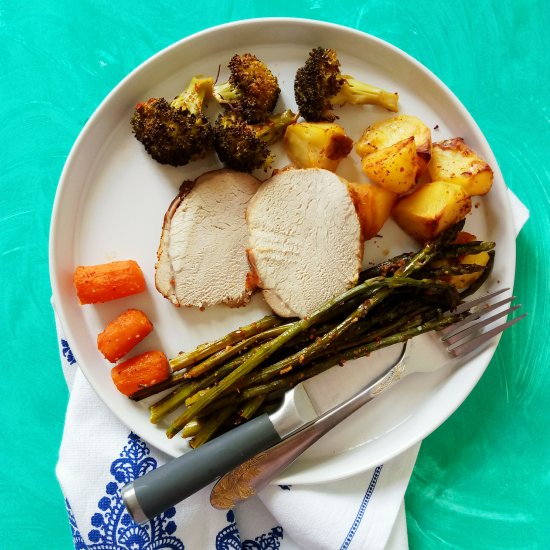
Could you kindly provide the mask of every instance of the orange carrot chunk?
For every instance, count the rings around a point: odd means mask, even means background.
[[[120,298],[139,293],[145,290],[145,280],[140,267],[134,260],[123,260],[91,266],[78,266],[74,273],[73,279],[77,294],[81,304],[87,304],[100,303]]]
[[[137,309],[129,309],[123,313],[109,323],[101,333],[97,336],[97,345],[99,350],[109,362],[115,363],[123,357],[135,346],[145,338],[153,330],[153,325],[142,311]]]
[[[111,376],[118,390],[125,395],[130,396],[140,389],[160,383],[170,376],[170,368],[168,360],[166,356],[163,352],[157,350],[149,351],[126,360],[120,363],[111,369]]]

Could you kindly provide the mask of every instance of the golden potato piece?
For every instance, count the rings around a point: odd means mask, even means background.
[[[466,144],[462,138],[454,138],[433,144],[431,160],[427,168],[432,179],[452,182],[461,185],[469,195],[484,195],[490,191],[493,180],[493,172],[490,166],[483,160]]]
[[[436,260],[433,264],[434,267],[456,266],[463,264],[472,264],[484,267],[488,264],[490,257],[489,253],[484,251],[474,254],[468,254],[457,258]],[[480,277],[484,273],[481,271],[469,274],[453,275],[448,275],[441,277],[444,282],[452,285],[458,290],[462,290],[468,287]],[[467,243],[476,240],[476,236],[467,232],[461,231],[453,243],[460,244]]]
[[[366,240],[370,239],[377,235],[390,215],[392,209],[397,199],[396,194],[373,183],[354,183],[350,182],[348,185],[360,222],[363,239]]]
[[[392,216],[398,225],[409,235],[421,242],[425,242],[432,239],[447,228],[464,218],[471,209],[472,203],[470,197],[460,185],[442,181],[434,181],[420,187],[412,193],[398,201],[392,212]]]
[[[391,146],[379,149],[363,157],[361,161],[361,165],[365,174],[374,182],[388,190],[398,194],[402,194],[407,192],[415,185],[418,166],[415,142],[413,136],[410,137]]]
[[[323,168],[328,170],[335,171],[340,161],[350,153],[353,147],[353,140],[347,136],[344,129],[339,125],[332,123],[319,123],[301,122],[287,127],[284,138],[284,147],[289,158],[298,168]]]
[[[413,135],[415,141],[418,158],[418,168],[419,172],[425,168],[430,159],[432,146],[431,131],[427,125],[415,116],[402,114],[378,122],[373,124],[366,129],[356,144],[356,152],[362,157],[375,151],[382,148],[388,147]]]
[[[482,272],[468,274],[456,275],[451,276],[448,282],[454,286],[459,290],[461,290],[469,286],[482,275]],[[462,264],[473,264],[481,266],[485,266],[488,264],[490,257],[488,253],[483,251],[479,253],[467,255],[462,258],[460,262]]]

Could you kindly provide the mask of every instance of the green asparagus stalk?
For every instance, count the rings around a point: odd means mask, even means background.
[[[415,253],[409,252],[397,256],[364,270],[360,274],[359,279],[359,283],[361,283],[368,279],[381,276],[385,277],[390,276],[407,262],[411,261]]]
[[[362,271],[359,277],[359,283],[371,278],[381,276],[391,276],[405,263],[411,260],[414,255],[414,252],[407,252],[389,259]],[[480,252],[493,250],[496,246],[494,242],[486,241],[470,241],[472,242],[460,244],[448,244],[441,248],[437,256],[443,258],[456,258],[463,255],[476,254]]]
[[[222,364],[228,359],[234,356],[259,342],[273,338],[279,335],[287,329],[289,324],[285,324],[268,329],[243,340],[231,346],[228,346],[195,365],[184,374],[185,378],[196,378],[208,372],[217,366]]]
[[[196,435],[204,424],[205,420],[203,419],[196,418],[191,420],[183,427],[182,432],[182,438],[190,438]]]
[[[464,219],[459,222],[445,231],[433,240],[426,243],[422,249],[408,262],[407,262],[395,272],[394,276],[405,277],[410,275],[427,265],[444,247],[449,245],[455,239],[457,234],[463,229],[465,223]]]
[[[486,241],[471,241],[467,243],[457,244],[449,244],[441,251],[440,256],[443,258],[455,258],[461,256],[475,254],[486,251],[487,252],[492,250],[496,247],[496,242]]]
[[[142,388],[130,396],[130,400],[139,401],[161,392],[180,385],[186,381],[184,372],[177,372],[171,374],[169,378],[163,381],[153,385]]]
[[[422,272],[417,272],[425,278],[431,278],[436,279],[439,277],[469,274],[481,272],[485,270],[485,266],[474,264],[462,264],[454,266],[442,266],[437,268],[426,270],[422,270]]]
[[[250,420],[255,414],[265,401],[267,394],[259,395],[246,400],[238,414],[240,421]]]
[[[230,405],[253,399],[280,390],[285,390],[310,376],[310,370],[302,370],[288,375],[291,369],[277,368],[273,365],[248,378],[245,386],[236,393],[229,393],[217,400],[209,407],[198,414],[211,414]],[[389,333],[394,333],[401,328],[408,330],[423,323],[421,315],[415,314],[414,318],[406,317],[397,321],[390,325],[369,334],[369,338],[364,338],[353,343],[349,342],[342,346],[335,346],[334,353],[338,353],[375,341],[381,341]],[[195,399],[189,401],[189,406],[203,396],[198,394]],[[279,365],[283,367],[287,364],[283,360]],[[279,374],[279,379],[271,381]]]
[[[356,359],[368,355],[374,351],[399,343],[402,343],[421,334],[428,332],[440,330],[455,323],[465,315],[449,315],[447,316],[442,316],[417,326],[413,323],[411,327],[400,332],[386,337],[342,352],[338,354],[338,362],[346,361]],[[330,358],[320,361],[320,363],[329,362]]]
[[[379,340],[391,333],[399,331],[405,324],[409,323],[416,318],[419,325],[423,320],[422,314],[434,309],[426,306],[420,307],[413,303],[411,307],[405,306],[401,312],[393,311],[393,316],[385,311],[383,316],[384,322],[381,327],[375,330],[363,330],[356,331],[348,338],[340,338],[333,344],[333,351],[337,352],[358,346],[357,345]],[[320,349],[318,353],[313,353],[308,356],[300,355],[301,352],[285,358],[273,364],[269,365],[254,373],[248,378],[244,388],[248,388],[261,383],[266,383],[279,375],[285,375],[298,367],[299,368],[322,355],[324,351]]]
[[[237,406],[228,406],[211,417],[207,419],[205,423],[201,425],[198,431],[189,443],[192,448],[196,448],[210,440],[231,415],[236,411]]]
[[[157,423],[168,414],[185,403],[186,399],[198,392],[214,384],[221,378],[225,376],[255,352],[252,350],[223,365],[212,373],[207,376],[194,380],[188,380],[173,392],[150,406],[150,422]]]
[[[161,420],[168,414],[186,402],[186,400],[198,392],[215,384],[220,379],[225,376],[254,353],[256,349],[252,349],[231,361],[224,364],[206,376],[191,380],[185,378],[184,373],[179,372],[172,376],[179,378],[179,387],[149,407],[151,423],[157,423]]]
[[[422,314],[428,309],[424,307],[424,311],[420,311],[412,318],[395,321],[393,325],[384,328],[389,334],[383,337],[383,331],[371,333],[370,338],[353,346],[338,350],[325,357],[317,359],[306,369],[263,384],[257,384],[229,397],[216,401],[208,411],[208,415],[216,415],[217,411],[226,409],[241,401],[245,401],[245,407],[257,400],[258,406],[267,396],[276,392],[287,391],[302,381],[318,374],[338,364],[367,355],[379,349],[405,341],[422,333],[440,329],[457,321],[461,316],[443,316],[440,311],[437,318],[423,322]],[[247,419],[252,417],[253,413],[246,415]],[[435,315],[433,309],[431,314]]]
[[[242,327],[213,342],[202,344],[195,349],[189,352],[182,352],[170,360],[170,367],[175,371],[188,367],[205,358],[231,345],[244,339],[279,325],[283,323],[282,319],[274,315],[270,315],[248,325]]]
[[[251,399],[289,390],[302,381],[322,373],[339,364],[341,365],[347,361],[366,356],[380,349],[404,342],[423,333],[439,330],[459,320],[461,316],[441,316],[436,319],[422,324],[411,323],[409,327],[400,332],[375,341],[333,354],[314,362],[306,369],[300,372],[262,384],[256,385],[247,389],[242,392],[241,399]]]

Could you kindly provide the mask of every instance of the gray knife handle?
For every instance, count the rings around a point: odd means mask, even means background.
[[[281,441],[267,414],[264,414],[228,432],[140,477],[122,488],[122,498],[129,512],[137,523],[145,522],[198,491],[251,457]]]

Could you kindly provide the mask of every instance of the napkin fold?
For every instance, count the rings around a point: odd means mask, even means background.
[[[56,316],[61,363],[70,393],[56,473],[64,495],[75,548],[111,550],[119,549],[242,550],[327,550],[342,549],[399,550],[408,549],[404,501],[404,496],[419,449],[420,443],[385,464],[346,479],[311,485],[272,485],[231,511],[219,511],[209,505],[210,486],[204,489],[142,526],[135,524],[125,508],[120,495],[121,488],[129,482],[168,461],[170,457],[142,440],[119,421],[92,389],[79,368]],[[528,219],[528,209],[509,191],[517,234]]]

